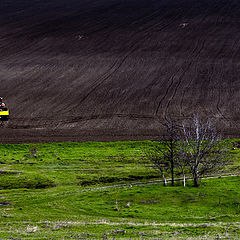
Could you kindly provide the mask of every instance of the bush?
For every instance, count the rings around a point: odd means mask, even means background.
[[[17,189],[21,188],[36,189],[51,187],[56,186],[53,181],[46,177],[38,174],[19,174],[17,175],[5,175],[1,176],[0,174],[0,189]]]
[[[148,179],[159,178],[159,176],[157,175],[144,175],[146,176],[138,175],[131,175],[124,177],[106,176],[96,178],[87,180],[84,180],[84,179],[79,182],[79,185],[84,186],[99,184],[104,183],[113,183],[125,181],[134,181]]]

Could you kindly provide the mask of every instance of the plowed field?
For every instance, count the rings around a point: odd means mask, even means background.
[[[195,114],[215,119],[226,136],[240,137],[240,131],[240,4],[239,0],[70,0],[22,0],[18,1],[0,0],[0,95],[4,96],[11,111],[11,120],[0,125],[0,142],[42,141],[152,139],[162,132],[161,122],[173,118],[181,121]]]

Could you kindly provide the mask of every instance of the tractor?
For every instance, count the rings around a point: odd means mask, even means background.
[[[4,98],[0,97],[0,121],[8,121],[9,119],[9,110],[8,108],[3,101],[3,99]]]

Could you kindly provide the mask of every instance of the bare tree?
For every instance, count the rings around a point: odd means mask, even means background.
[[[205,174],[223,168],[228,162],[228,147],[224,141],[220,137],[212,123],[208,120],[204,122],[199,119],[199,117],[194,117],[190,123],[186,123],[186,122],[182,124],[182,132],[183,140],[178,142],[179,148],[179,161],[182,166],[187,165],[191,172],[193,179],[195,188],[199,186],[199,178]]]
[[[171,183],[173,187],[174,185],[174,170],[176,169],[177,165],[177,160],[176,158],[178,149],[177,138],[178,134],[177,130],[177,126],[175,121],[168,121],[163,124],[166,130],[166,134],[163,140],[155,143],[149,148],[146,150],[146,154],[145,155],[151,162],[154,168],[159,170],[163,178],[165,187],[167,184],[167,180],[165,176],[165,173],[170,172],[171,176]]]
[[[177,160],[176,158],[177,154],[177,147],[178,133],[178,129],[177,125],[175,121],[171,120],[172,121],[167,121],[164,125],[166,129],[167,135],[165,140],[163,143],[164,149],[163,147],[162,152],[167,162],[169,162],[169,165],[171,174],[171,178],[172,186],[174,186],[174,171],[177,166],[176,164]]]
[[[159,170],[164,182],[164,186],[167,186],[167,180],[165,176],[166,173],[169,168],[169,163],[166,159],[164,155],[163,153],[162,155],[162,147],[160,142],[153,144],[149,149],[149,146],[145,153],[145,157],[149,160],[151,161],[152,165],[153,168]]]

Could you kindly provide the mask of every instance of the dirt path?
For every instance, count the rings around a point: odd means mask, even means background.
[[[126,187],[130,188],[136,186],[144,186],[158,184],[165,182],[162,180],[152,180],[154,181],[140,182],[134,182],[123,184],[119,184],[107,186],[99,187],[86,188],[79,190],[82,191],[95,191],[108,189],[117,188],[122,188]],[[230,177],[235,177],[240,175],[238,174],[234,175],[228,174],[230,175],[226,175],[220,176],[222,175],[216,176],[212,176],[201,178],[204,179],[223,178]],[[184,179],[180,178],[176,178],[175,181],[178,182],[182,181]],[[170,180],[171,182],[171,179],[167,179],[169,186],[171,185]],[[186,181],[191,179],[187,178]]]

